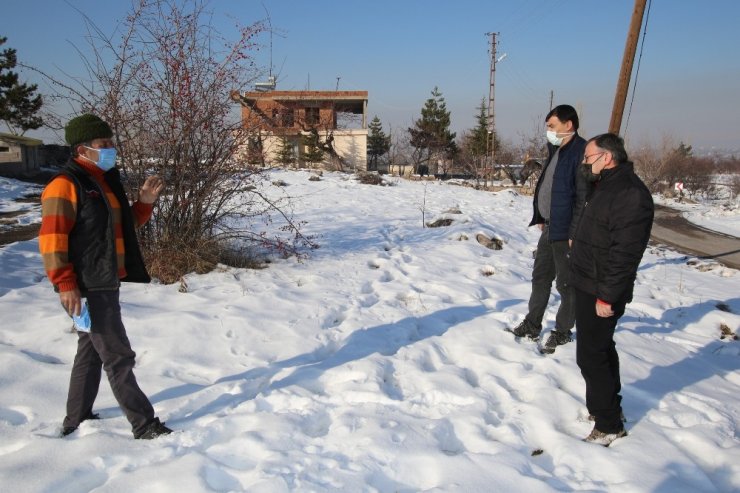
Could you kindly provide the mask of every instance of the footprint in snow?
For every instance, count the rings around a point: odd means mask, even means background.
[[[34,360],[42,363],[51,364],[65,364],[63,361],[53,356],[34,352],[29,350],[21,350],[21,352],[29,357]]]

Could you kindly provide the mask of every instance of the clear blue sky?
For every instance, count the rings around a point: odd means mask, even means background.
[[[385,0],[365,1],[211,0],[216,28],[227,35],[236,20],[246,25],[265,18],[268,9],[274,29],[282,33],[273,37],[273,70],[279,74],[278,89],[334,89],[340,76],[339,89],[369,91],[369,116],[378,115],[386,127],[403,128],[410,126],[434,87],[438,86],[452,112],[452,127],[459,133],[473,126],[477,107],[488,94],[489,62],[487,32],[500,32],[499,53],[508,55],[496,67],[496,128],[503,137],[518,141],[522,133],[531,133],[548,111],[550,90],[554,91],[555,104],[567,103],[576,106],[582,118],[582,133],[587,137],[607,130],[634,0]],[[740,0],[652,0],[644,52],[627,136],[632,145],[669,136],[701,148],[740,149]],[[81,68],[73,45],[84,46],[84,25],[72,5],[84,11],[99,27],[112,31],[131,6],[127,0],[4,0],[0,30],[23,62],[51,72],[64,68],[70,73]],[[269,48],[257,53],[257,62],[269,68]],[[29,134],[48,138],[36,131]],[[261,40],[269,46],[268,35]]]

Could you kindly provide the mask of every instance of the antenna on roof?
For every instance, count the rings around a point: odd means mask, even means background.
[[[269,74],[267,82],[259,82],[255,83],[254,87],[256,91],[261,92],[271,91],[275,89],[276,85],[276,77],[272,74],[273,64],[273,30],[271,22],[271,18],[269,12],[263,3],[262,5],[265,10],[267,16],[267,20],[270,36],[270,55]]]

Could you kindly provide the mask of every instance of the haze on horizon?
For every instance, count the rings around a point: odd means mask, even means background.
[[[579,111],[582,121],[581,133],[587,137],[607,130],[633,2],[604,0],[509,0],[497,2],[473,0],[453,4],[442,0],[397,2],[382,0],[368,4],[327,0],[319,4],[268,0],[249,2],[227,0],[211,3],[214,27],[228,37],[237,22],[246,25],[269,17],[274,34],[261,36],[261,49],[253,55],[266,76],[270,69],[277,75],[279,90],[325,89],[369,90],[368,117],[378,116],[388,131],[410,127],[435,86],[441,91],[452,114],[452,129],[459,134],[475,125],[476,109],[488,95],[490,60],[486,32],[499,32],[498,53],[507,55],[496,67],[495,104],[496,130],[502,138],[517,142],[523,134],[541,131],[553,92],[553,104],[573,104]],[[740,152],[740,99],[737,88],[740,81],[740,31],[736,30],[740,1],[649,0],[648,28],[641,33],[636,65],[643,48],[632,111],[628,115],[632,94],[630,90],[621,130],[630,144],[659,143],[664,136],[693,146],[698,153],[720,150]],[[83,12],[105,33],[115,34],[117,23],[130,9],[130,2],[103,3],[92,0],[30,0],[4,5],[2,32],[22,62],[52,73],[80,74],[83,67],[75,47],[85,47]],[[47,130],[36,130],[25,135],[59,143],[62,138]],[[30,72],[21,71],[23,80],[38,83],[42,95],[49,87]]]

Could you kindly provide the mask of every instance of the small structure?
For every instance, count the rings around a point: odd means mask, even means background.
[[[289,149],[288,154],[292,153],[296,167],[318,167],[345,170],[367,170],[367,111],[368,91],[279,91],[269,87],[265,89],[242,93],[233,92],[231,98],[242,105],[242,124],[250,138],[241,146],[238,154],[239,158],[252,164],[279,165],[279,154],[284,154],[286,145]],[[307,143],[312,141],[323,153],[323,162],[312,162],[307,157],[311,152]]]
[[[13,177],[36,175],[40,171],[39,148],[43,143],[41,140],[10,134],[0,133],[0,176]]]

